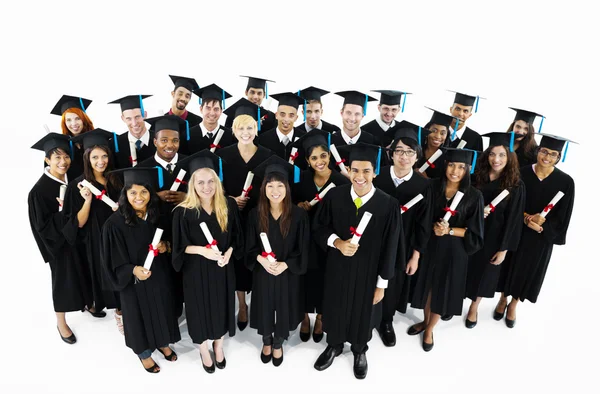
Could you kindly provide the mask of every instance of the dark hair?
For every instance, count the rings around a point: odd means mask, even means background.
[[[58,148],[54,148],[46,153],[45,158],[50,159],[51,159],[52,155],[55,154],[59,155],[61,154],[65,154],[70,156],[69,152],[62,150],[64,149]]]
[[[392,161],[393,151],[396,149],[398,142],[402,142],[403,144],[408,146],[415,151],[417,156],[416,161],[418,161],[423,155],[422,147],[418,144],[419,143],[411,138],[405,137],[401,137],[400,139],[396,140],[393,141],[391,147],[390,145],[390,149],[391,151],[389,153],[390,157],[390,161]]]
[[[500,183],[500,187],[503,189],[509,189],[509,190],[518,185],[520,179],[520,175],[518,159],[515,153],[508,150],[506,146],[500,145],[505,149],[507,156],[507,162],[505,167],[499,177]],[[486,184],[490,183],[489,174],[491,171],[489,160],[490,153],[494,146],[489,146],[483,153],[478,160],[474,176],[474,182],[477,187],[480,187]]]
[[[466,194],[471,186],[470,177],[470,173],[471,165],[465,163],[465,173],[459,184],[459,191],[460,191]],[[445,203],[445,191],[447,184],[447,179],[446,172],[448,167],[449,161],[445,161],[443,166],[443,170],[442,174],[443,174],[440,178],[440,198],[444,199]]]
[[[534,151],[534,163],[537,163],[537,157],[539,154],[539,152],[543,147],[544,149],[545,147],[536,146],[535,150]],[[555,161],[554,166],[556,166],[559,162],[562,156],[562,152],[559,152],[558,155],[556,162]],[[549,149],[550,148],[546,148],[547,149]]]
[[[448,147],[450,144],[450,131],[449,127],[442,125],[437,124],[440,126],[446,127],[447,133],[446,137],[441,147]],[[421,145],[423,149],[424,150],[427,145],[428,136],[423,139],[423,140]],[[425,126],[424,129],[430,129],[431,126],[438,123],[433,122],[429,121]]]
[[[287,237],[291,225],[292,213],[292,209],[291,192],[289,184],[282,174],[275,172],[271,172],[263,180],[260,190],[260,197],[258,203],[258,207],[259,227],[262,232],[268,233],[269,227],[270,203],[266,195],[266,187],[267,183],[276,181],[281,182],[286,186],[286,195],[282,203],[282,213],[279,219],[280,230],[283,238]]]
[[[113,170],[113,158],[111,150],[107,146],[103,145],[95,145],[87,149],[86,149],[83,155],[83,171],[84,179],[93,184],[96,183],[95,177],[90,162],[90,154],[95,148],[99,148],[108,154],[108,162],[104,173],[107,180],[112,186],[118,190],[121,188],[121,181],[119,177],[109,173]]]
[[[305,158],[308,159],[312,153],[313,150],[318,147],[322,148],[324,151],[329,153],[329,149],[326,145],[320,144],[318,145],[314,145],[310,147],[308,148],[310,149],[305,150]]]
[[[213,103],[217,103],[222,110],[222,104],[221,100],[217,99],[209,99],[205,101],[202,101],[201,106],[202,107],[203,107],[208,104]]]
[[[528,128],[528,132],[523,138],[523,140],[519,142],[519,149],[523,151],[525,155],[528,159],[535,159],[537,153],[536,149],[538,146],[534,138],[535,131],[534,127],[532,123],[527,123]],[[516,121],[513,121],[508,128],[507,132],[513,132]],[[517,135],[515,135],[516,140]]]
[[[119,207],[118,211],[125,219],[126,224],[133,226],[137,225],[139,220],[134,209],[129,202],[127,196],[127,192],[132,188],[133,184],[128,184],[123,187],[118,202]],[[148,221],[154,224],[158,221],[159,215],[159,199],[157,195],[149,184],[140,184],[150,192],[150,199],[147,206],[147,215],[148,213],[147,221]]]
[[[320,98],[318,99],[314,99],[308,100],[307,99],[306,104],[312,104],[317,103],[321,105],[322,108],[322,102]]]

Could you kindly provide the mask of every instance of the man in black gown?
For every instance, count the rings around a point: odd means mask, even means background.
[[[339,127],[320,119],[323,114],[323,105],[321,99],[321,97],[329,93],[329,91],[311,86],[300,91],[299,96],[303,97],[305,101],[303,109],[303,113],[305,122],[304,122],[295,129],[309,132],[313,129],[319,129],[330,133],[342,131]]]
[[[475,131],[465,126],[467,121],[473,113],[473,106],[475,106],[474,112],[477,112],[478,103],[481,97],[468,95],[457,92],[453,92],[455,95],[454,103],[450,108],[450,114],[456,118],[453,122],[449,130],[449,133],[451,141],[451,147],[456,148],[461,140],[466,142],[466,146],[463,147],[473,150],[483,151],[483,142],[481,136]]]
[[[342,131],[334,133],[330,142],[338,147],[345,145],[352,145],[360,142],[370,144],[374,144],[378,141],[371,134],[362,132],[360,124],[366,112],[367,101],[376,101],[375,99],[367,95],[357,91],[342,91],[334,94],[344,97],[343,107],[340,112],[342,119]]]
[[[387,147],[391,142],[386,136],[386,132],[387,130],[396,126],[395,118],[401,110],[401,101],[402,97],[410,93],[394,90],[374,90],[372,91],[381,93],[380,101],[377,107],[380,115],[370,122],[361,127],[361,130],[369,133],[375,137],[377,143],[383,147]]]
[[[171,109],[164,115],[178,115],[182,120],[187,120],[190,128],[194,127],[202,122],[202,117],[187,111],[186,107],[191,100],[193,91],[200,87],[194,78],[183,77],[179,76],[169,75],[174,84],[174,89],[171,93],[172,99]]]
[[[251,102],[259,106],[261,115],[258,124],[258,132],[271,130],[277,126],[276,118],[274,113],[262,107],[263,98],[268,98],[267,87],[267,82],[276,82],[270,80],[247,76],[241,76],[248,78],[248,83],[245,92],[246,98]],[[234,117],[228,117],[224,126],[231,128],[233,124]]]

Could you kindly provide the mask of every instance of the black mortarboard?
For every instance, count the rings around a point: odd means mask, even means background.
[[[185,133],[187,128],[186,129],[187,122],[178,116],[176,115],[163,115],[155,117],[146,119],[144,120],[150,124],[151,124],[153,132],[156,134],[160,131],[165,129],[177,131],[181,133]]]
[[[353,161],[368,161],[372,163],[375,170],[375,175],[379,175],[381,160],[381,147],[377,145],[368,144],[360,142],[352,145],[339,146],[338,150],[341,156],[347,159],[346,162],[350,167]]]
[[[222,108],[225,108],[225,99],[232,97],[230,94],[216,84],[211,84],[200,88],[198,88],[193,91],[196,95],[200,97],[200,102],[204,101],[205,102],[209,100],[218,100],[222,101]]]
[[[533,112],[526,110],[510,107],[509,108],[511,109],[515,111],[516,111],[515,119],[514,120],[515,122],[520,120],[524,121],[529,124],[533,124],[537,116],[544,118],[545,118],[543,115]]]
[[[388,141],[391,140],[396,141],[402,138],[411,138],[420,145],[430,132],[429,130],[405,120],[399,122],[393,127],[389,128],[385,133],[385,136],[388,137]]]
[[[298,95],[303,97],[304,99],[308,101],[315,100],[320,100],[322,96],[326,95],[326,94],[330,93],[329,91],[315,87],[311,86],[310,87],[300,90]]]
[[[106,146],[110,148],[110,140],[114,134],[110,132],[100,128],[95,129],[78,135],[72,138],[73,143],[80,142],[81,140],[83,147],[84,151],[91,147],[98,146]]]
[[[300,104],[301,106],[304,102],[304,98],[294,93],[288,92],[281,93],[273,94],[270,96],[278,101],[278,106],[284,105],[293,107],[297,109]]]
[[[257,166],[253,171],[254,174],[259,177],[264,179],[269,173],[276,172],[282,175],[289,183],[291,178],[293,181],[293,183],[298,183],[300,175],[300,169],[294,165],[293,165],[276,155],[272,155],[267,159]]]
[[[63,95],[59,101],[56,104],[50,113],[60,116],[70,108],[77,108],[85,112],[87,108],[88,108],[92,101],[84,98],[66,95]]]
[[[169,76],[174,84],[174,86],[173,91],[174,91],[179,87],[183,87],[191,92],[194,90],[199,88],[199,86],[195,79],[193,78],[179,76],[169,75]]]
[[[470,174],[474,173],[474,171],[476,164],[479,151],[469,149],[447,148],[444,147],[443,150],[445,154],[445,158],[446,162],[457,162],[464,163],[471,166]]]
[[[492,132],[481,135],[489,138],[489,143],[488,148],[498,146],[505,146],[509,148],[510,152],[514,152],[514,146],[515,132]]]
[[[162,167],[158,166],[152,167],[141,167],[137,166],[135,167],[119,169],[111,171],[109,174],[122,174],[124,181],[124,186],[128,186],[133,184],[140,185],[150,185],[155,193],[163,187],[163,172]]]
[[[479,96],[474,96],[450,90],[447,91],[455,93],[455,96],[454,103],[466,106],[475,106],[474,111],[475,112],[477,112],[478,108],[478,103],[480,99],[486,99]]]
[[[276,82],[271,80],[254,77],[242,75],[239,77],[244,77],[248,78],[248,83],[246,89],[247,91],[249,88],[262,89],[265,91],[265,95],[267,99],[268,98],[267,81],[272,82]]]
[[[454,118],[454,117],[451,116],[442,112],[435,110],[429,107],[425,107],[427,108],[434,112],[429,123],[445,126],[449,128]]]
[[[406,101],[406,95],[411,94],[406,92],[394,90],[371,90],[375,92],[381,93],[380,104],[389,105],[400,105],[401,100],[404,95],[404,100],[401,111],[404,112],[404,105]]]
[[[251,102],[245,98],[241,98],[223,112],[229,117],[234,119],[238,116],[243,115],[248,115],[254,118],[258,123],[258,130],[260,131],[261,127],[260,120],[261,115],[261,111],[260,106]]]
[[[222,162],[221,158],[213,153],[208,149],[203,150],[195,153],[177,162],[177,167],[184,169],[190,175],[197,170],[203,168],[209,168],[215,171],[219,177],[222,182],[223,178]]]
[[[367,101],[376,101],[376,99],[366,94],[356,91],[341,91],[334,94],[344,97],[343,105],[350,104],[358,105],[364,108],[363,113],[366,114]]]
[[[113,101],[107,104],[120,104],[121,112],[132,109],[139,108],[144,115],[143,99],[153,96],[151,95],[129,95]]]
[[[69,136],[57,133],[48,133],[41,139],[34,144],[31,148],[34,149],[44,151],[46,154],[51,151],[58,148],[61,149],[68,154],[70,153],[70,138]]]
[[[566,142],[568,148],[568,143],[572,143],[579,144],[574,141],[567,138],[550,134],[544,133],[536,133],[536,135],[541,135],[542,137],[538,147],[557,151],[562,152],[564,147]],[[565,149],[565,155],[567,150]],[[563,159],[564,162],[564,156]]]
[[[311,147],[322,145],[326,147],[328,151],[329,150],[331,135],[331,133],[323,131],[319,129],[314,129],[309,132],[303,135],[295,141],[291,146],[294,147],[298,150],[298,157],[306,158],[307,154]]]

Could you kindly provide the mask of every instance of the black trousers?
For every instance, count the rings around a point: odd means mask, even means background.
[[[275,336],[274,338],[271,334],[266,334],[268,335],[263,335],[263,345],[268,346],[272,346],[274,350],[275,349],[281,349],[284,339],[283,337],[279,337]]]

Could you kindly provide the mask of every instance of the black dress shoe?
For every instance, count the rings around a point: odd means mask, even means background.
[[[284,356],[283,355],[283,348],[281,348],[282,352],[282,354],[280,358],[272,357],[273,365],[276,367],[280,366],[282,364]]]
[[[319,333],[315,333],[313,330],[312,338],[313,336],[313,341],[316,343],[318,343],[323,339],[324,335],[324,333],[323,332]]]
[[[58,327],[57,328],[57,329],[61,338],[65,343],[70,344],[75,344],[76,342],[76,338],[73,332],[72,333],[69,337],[63,337]]]
[[[310,338],[311,334],[310,333],[310,323],[309,325],[309,330],[308,332],[304,332],[300,331],[299,336],[302,342],[307,342]]]
[[[314,368],[318,370],[318,371],[322,371],[330,367],[333,362],[335,358],[341,354],[344,346],[337,346],[335,347],[328,345],[323,353],[319,356],[314,365]]]
[[[425,329],[424,325],[420,326],[423,328],[418,329],[415,327],[419,324],[421,324],[422,323],[417,323],[417,324],[410,326],[408,330],[407,329],[407,334],[412,336],[417,335],[424,331]]]
[[[222,362],[218,362],[216,359],[216,354],[214,345],[214,341],[213,344],[213,351],[215,355],[215,364],[218,369],[224,369],[226,366],[226,359],[224,355]]]
[[[208,367],[204,364],[202,360],[202,356],[200,356],[202,365],[204,369],[207,373],[211,374],[215,372],[215,364],[213,361],[213,364],[209,367]]]
[[[366,357],[366,353],[362,353],[358,354],[354,353],[354,365],[353,369],[355,377],[358,379],[363,379],[366,377],[368,369],[367,359]]]
[[[477,324],[477,320],[473,321],[470,321],[467,316],[465,323],[466,328],[470,329],[474,328]]]
[[[517,319],[512,320],[507,318],[505,318],[505,323],[508,328],[513,328],[515,326],[516,320]]]
[[[444,315],[440,318],[444,321],[448,321],[452,319],[453,317],[453,315]]]
[[[261,349],[261,356],[260,354],[261,361],[265,364],[269,363],[271,361],[272,355],[272,350],[271,348],[271,353],[269,355],[265,355]]]
[[[506,312],[508,305],[508,303],[504,308],[503,312],[501,313],[497,312],[496,309],[494,310],[493,317],[494,320],[498,321],[502,320],[503,317]]]
[[[432,335],[432,342],[431,344],[427,344],[424,339],[425,339],[425,335],[423,335],[422,344],[423,349],[425,352],[429,352],[433,347],[434,346],[433,337],[433,333]]]
[[[93,312],[89,309],[86,306],[85,311],[86,311],[90,313],[93,317],[98,318],[102,318],[106,317],[106,312],[102,310],[101,311],[97,311]]]
[[[383,322],[377,329],[378,332],[382,340],[383,344],[387,347],[391,347],[395,346],[396,342],[396,338],[395,333],[392,322]]]

